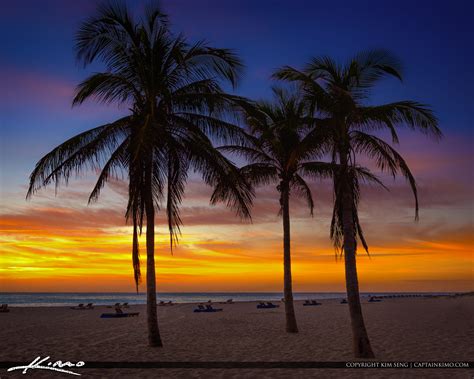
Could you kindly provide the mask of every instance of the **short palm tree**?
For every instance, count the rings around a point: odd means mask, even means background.
[[[220,150],[245,157],[250,163],[240,169],[250,183],[256,186],[272,184],[276,184],[280,197],[280,210],[283,220],[283,252],[284,274],[284,298],[286,318],[286,331],[290,333],[298,333],[293,301],[290,244],[290,194],[292,193],[305,199],[312,216],[314,205],[311,191],[306,181],[305,177],[332,177],[333,164],[311,161],[323,151],[318,135],[311,132],[312,120],[308,115],[305,103],[297,96],[289,92],[274,88],[274,102],[261,101],[245,108],[245,118],[248,135],[247,142],[239,146],[222,146]]]
[[[401,101],[375,106],[367,103],[370,91],[379,80],[387,76],[392,76],[401,80],[400,66],[397,60],[387,52],[382,50],[373,50],[357,55],[343,66],[328,57],[313,58],[302,71],[286,66],[276,72],[274,77],[299,84],[305,98],[312,110],[317,113],[316,127],[328,143],[328,152],[332,158],[332,162],[340,165],[333,178],[335,199],[333,216],[331,226],[331,235],[337,248],[344,252],[346,279],[346,287],[352,326],[354,352],[356,357],[370,358],[374,356],[367,333],[360,304],[358,279],[356,265],[357,235],[368,253],[368,247],[363,234],[358,215],[359,196],[360,192],[359,179],[352,168],[356,166],[356,158],[360,155],[364,155],[373,161],[378,168],[395,176],[400,172],[408,181],[415,196],[415,218],[418,218],[418,200],[416,182],[405,160],[393,147],[375,134],[384,130],[388,131],[394,144],[398,143],[398,127],[405,126],[439,138],[441,134],[434,113],[426,106],[414,101]]]
[[[130,107],[130,114],[113,122],[84,132],[71,138],[54,149],[39,161],[31,175],[28,197],[40,188],[54,182],[57,187],[62,179],[67,183],[71,174],[91,168],[99,168],[100,174],[88,201],[96,201],[106,181],[122,172],[129,180],[129,194],[126,216],[133,224],[132,254],[136,285],[140,279],[138,237],[146,217],[147,285],[147,312],[149,345],[162,347],[157,318],[154,249],[155,211],[161,210],[161,204],[165,203],[171,246],[177,241],[181,222],[179,210],[189,169],[200,172],[205,182],[216,188],[210,202],[224,201],[244,217],[248,217],[252,194],[250,187],[242,180],[236,167],[212,146],[211,138],[237,144],[240,129],[229,122],[227,115],[235,98],[224,93],[219,83],[223,81],[236,82],[241,64],[238,58],[229,50],[212,48],[202,42],[190,46],[182,36],[173,36],[169,30],[167,17],[153,4],[146,9],[143,21],[135,20],[124,5],[119,3],[99,6],[97,15],[83,23],[76,37],[77,58],[86,65],[100,59],[106,66],[106,72],[93,74],[78,86],[73,104],[80,104],[87,99],[92,98],[104,103],[122,103]]]

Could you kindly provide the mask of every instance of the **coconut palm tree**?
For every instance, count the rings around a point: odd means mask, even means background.
[[[317,133],[311,133],[312,121],[307,112],[307,105],[296,95],[280,89],[273,89],[274,97],[274,102],[261,101],[245,107],[244,114],[248,137],[244,144],[237,146],[224,146],[219,149],[246,158],[250,163],[241,168],[241,172],[250,183],[257,186],[261,185],[276,184],[280,197],[280,210],[283,220],[283,252],[284,274],[284,297],[286,320],[286,332],[297,334],[298,330],[293,303],[290,245],[290,193],[304,198],[312,216],[314,205],[311,191],[304,177],[331,177],[334,166],[328,163],[324,163],[310,160],[319,155],[322,149]]]
[[[315,57],[301,70],[286,66],[276,72],[273,77],[299,84],[301,91],[309,106],[317,115],[316,127],[328,143],[328,150],[333,162],[340,165],[333,178],[335,199],[330,234],[337,249],[344,253],[346,285],[353,337],[353,349],[356,357],[370,358],[374,356],[367,333],[361,309],[356,262],[357,236],[368,253],[368,247],[358,218],[358,209],[360,189],[359,179],[352,169],[357,165],[356,160],[360,155],[364,155],[373,161],[378,168],[395,176],[400,173],[407,179],[415,197],[415,218],[418,219],[418,200],[416,183],[407,163],[397,151],[378,134],[383,131],[389,131],[393,144],[399,143],[398,133],[399,127],[406,126],[437,138],[441,137],[436,118],[428,106],[412,101],[401,101],[380,105],[369,105],[368,100],[371,89],[383,78],[389,76],[402,79],[399,62],[388,52],[381,50],[374,50],[358,54],[344,65],[339,64],[329,57]]]
[[[183,195],[189,169],[200,172],[206,184],[217,187],[210,202],[224,201],[243,217],[250,217],[249,208],[252,196],[251,188],[242,180],[236,167],[212,146],[211,139],[238,143],[240,130],[226,118],[233,101],[238,99],[224,93],[220,83],[224,81],[236,84],[242,63],[230,50],[213,48],[202,42],[190,45],[182,35],[174,36],[170,31],[167,18],[154,3],[146,8],[144,18],[136,20],[122,3],[100,5],[96,15],[82,24],[76,38],[77,59],[85,65],[100,61],[105,65],[106,71],[93,74],[78,86],[73,105],[79,105],[89,98],[104,103],[120,103],[130,108],[130,114],[115,121],[84,132],[64,142],[40,159],[31,175],[27,198],[41,188],[53,182],[58,186],[63,179],[66,183],[72,174],[92,168],[101,170],[97,182],[91,193],[89,202],[97,200],[102,188],[108,180],[121,174],[128,176],[129,194],[126,216],[133,224],[132,252],[135,282],[138,287],[140,276],[138,237],[146,217],[147,272],[146,276],[148,336],[150,346],[162,346],[157,320],[154,246],[155,212],[161,210],[164,203],[172,248],[179,236],[181,221],[179,208]]]

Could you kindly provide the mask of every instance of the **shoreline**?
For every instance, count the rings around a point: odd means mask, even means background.
[[[396,292],[391,293],[383,292],[373,292],[369,293],[362,293],[360,297],[362,302],[371,297],[382,300],[395,299],[407,299],[420,298],[424,299],[431,298],[455,298],[469,296],[474,296],[474,292],[462,292],[444,293],[436,292],[414,293],[406,292],[408,293]],[[76,306],[80,303],[89,303],[92,298],[87,298],[56,304],[51,303],[47,305],[43,303],[16,303],[8,302],[8,299],[1,299],[1,294],[15,294],[13,293],[0,293],[0,303],[7,303],[10,308],[66,308]],[[340,300],[347,297],[345,293],[340,293],[340,297],[318,297],[318,295],[324,295],[324,293],[316,293],[308,292],[308,300],[316,300],[319,302],[333,301]],[[140,302],[135,302],[129,299],[126,301],[117,299],[104,302],[93,302],[94,306],[108,306],[113,305],[118,302],[122,303],[126,302],[130,305],[146,305],[146,301]],[[264,297],[258,299],[243,300],[239,299],[233,299],[233,303],[248,303],[261,301],[265,302],[269,301],[272,302],[283,303],[282,298],[276,299],[267,299]],[[205,301],[172,301],[174,305],[181,304],[207,304],[211,298]],[[223,294],[230,296],[244,293],[221,293],[215,292],[224,298]],[[213,304],[224,304],[225,300],[216,300],[210,302]],[[157,304],[162,300],[169,302],[170,295],[166,300],[157,298]],[[302,302],[307,299],[295,299],[294,302]],[[280,293],[274,293],[275,295],[282,296]],[[184,293],[174,293],[181,296]],[[260,293],[263,294],[274,294],[272,293]],[[89,295],[89,293],[82,293],[85,295]],[[305,294],[301,292],[297,295]],[[32,295],[37,293],[27,293]],[[205,293],[208,294],[212,296],[212,293]],[[81,293],[73,293],[77,295]],[[123,293],[115,293],[119,295]],[[194,293],[197,294],[204,294],[202,293]],[[327,293],[332,295],[333,293]]]

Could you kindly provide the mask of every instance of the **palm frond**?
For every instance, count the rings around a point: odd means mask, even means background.
[[[332,85],[340,85],[342,81],[342,76],[343,74],[342,69],[334,59],[328,56],[321,56],[319,57],[313,57],[309,62],[304,69],[304,72],[308,73],[313,80],[321,79],[328,83]]]
[[[314,207],[314,203],[312,195],[311,190],[306,182],[300,175],[296,174],[295,174],[292,179],[290,183],[292,190],[295,190],[297,194],[304,198],[307,203],[308,207],[310,211],[310,215],[313,216]]]
[[[244,146],[232,145],[222,146],[218,147],[218,150],[228,153],[234,154],[245,158],[250,161],[264,163],[277,163],[274,158],[270,157],[267,153],[256,148]]]
[[[140,256],[139,250],[138,231],[138,223],[136,219],[134,217],[133,224],[133,229],[132,252],[132,262],[134,273],[134,279],[136,287],[136,291],[138,294],[138,287],[141,282]]]
[[[179,118],[179,121],[187,123],[198,128],[217,143],[228,143],[235,144],[238,146],[247,144],[249,137],[242,128],[234,124],[215,117],[201,114],[191,113],[176,113],[172,118]]]
[[[120,139],[124,137],[126,128],[130,121],[130,117],[125,117],[115,122],[98,127],[82,133],[70,139],[58,146],[39,160],[30,176],[30,183],[26,198],[29,198],[39,189],[46,186],[52,182],[56,184],[57,189],[62,178],[67,184],[71,173],[79,173],[88,163],[90,169],[97,168],[103,158],[113,153],[118,144]]]
[[[211,196],[211,205],[219,202],[223,202],[230,208],[235,211],[237,215],[243,218],[251,219],[250,209],[254,193],[251,187],[243,177],[236,166],[213,147],[211,142],[206,135],[196,128],[189,128],[188,123],[181,123],[182,130],[174,130],[174,136],[176,143],[180,144],[182,151],[187,152],[187,158],[191,167],[201,174],[205,183],[214,188],[214,192]]]
[[[123,103],[136,101],[134,102],[142,103],[143,99],[142,95],[133,82],[122,76],[116,74],[106,73],[95,73],[77,86],[75,96],[73,100],[73,105],[81,104],[87,99],[92,97],[99,102],[109,104],[113,102]]]
[[[336,174],[339,169],[339,165],[335,163],[319,162],[302,162],[299,166],[299,171],[302,175],[307,176],[313,179],[317,179],[332,178]]]
[[[177,244],[178,238],[181,234],[180,226],[182,225],[182,220],[180,216],[180,212],[179,207],[183,199],[188,170],[188,164],[187,157],[182,155],[171,146],[169,146],[168,155],[168,162],[167,183],[167,204],[166,208],[169,232],[170,236],[170,242],[171,252],[173,252],[173,245]]]
[[[439,140],[442,136],[442,133],[438,126],[438,121],[432,110],[427,105],[412,101],[401,101],[378,106],[366,107],[360,107],[351,123],[355,126],[367,131],[379,129],[386,126],[391,132],[393,142],[399,141],[393,126],[407,126],[412,129],[434,137]]]
[[[137,27],[124,2],[104,2],[98,6],[96,15],[82,23],[76,36],[76,45],[77,59],[87,66],[99,57],[109,66],[115,65],[120,58],[127,55],[127,48],[134,47],[132,48],[137,49],[139,45],[139,38],[137,34]]]
[[[89,197],[88,203],[91,203],[97,201],[99,197],[101,190],[104,186],[111,176],[117,178],[117,174],[116,170],[123,170],[127,168],[126,162],[126,158],[129,141],[128,137],[122,143],[112,154],[101,170],[101,171],[94,187]]]
[[[364,90],[371,87],[381,79],[387,76],[392,76],[402,81],[401,64],[399,60],[387,50],[379,49],[360,52],[352,59],[348,63],[344,70],[345,74],[344,85],[348,88],[352,90],[355,95],[364,93]]]
[[[243,176],[247,181],[249,183],[254,186],[258,186],[272,184],[278,180],[278,171],[273,165],[266,163],[252,163],[241,167],[240,171]]]
[[[355,151],[365,153],[376,159],[377,166],[382,170],[386,170],[390,172],[394,178],[399,171],[404,176],[409,183],[415,199],[415,219],[418,219],[419,206],[418,197],[415,179],[403,157],[392,147],[382,140],[374,136],[358,131],[352,131],[352,138]]]

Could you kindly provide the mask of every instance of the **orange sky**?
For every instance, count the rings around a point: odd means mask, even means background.
[[[86,207],[87,189],[90,183],[86,180],[61,189],[57,197],[50,191],[45,191],[28,203],[17,194],[9,194],[11,202],[5,202],[0,221],[0,287],[2,291],[114,291],[133,292],[134,288],[130,254],[131,230],[123,222],[125,183],[113,183],[99,204]],[[255,206],[253,224],[243,223],[222,207],[208,207],[209,190],[198,182],[191,181],[182,211],[185,224],[179,246],[171,256],[162,214],[157,216],[157,273],[158,291],[168,292],[231,291],[280,291],[282,287],[281,219],[277,216],[278,206],[276,192],[271,188],[260,189]],[[365,192],[370,199],[361,203],[361,217],[370,246],[371,258],[362,251],[358,252],[361,291],[472,291],[472,227],[462,219],[463,210],[457,210],[458,222],[441,224],[449,215],[440,211],[446,206],[438,202],[427,203],[420,222],[413,222],[412,202],[405,187],[397,185],[390,194],[366,188]],[[292,201],[292,246],[294,291],[344,291],[344,265],[336,257],[328,237],[331,195],[327,183],[313,185],[316,197],[316,213],[314,219],[308,215],[303,203],[297,200]],[[429,193],[422,185],[420,191],[429,200]]]

